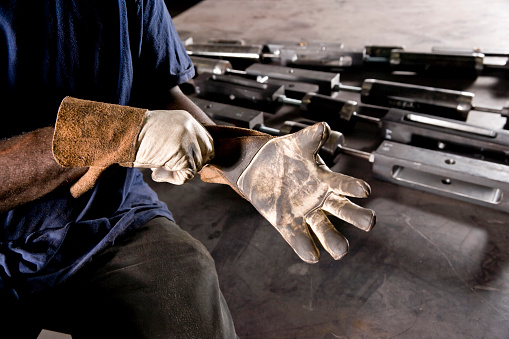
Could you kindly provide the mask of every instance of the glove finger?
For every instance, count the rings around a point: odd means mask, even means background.
[[[190,180],[194,177],[195,171],[188,169],[179,170],[173,171],[169,171],[162,167],[152,168],[152,180],[159,182],[165,182],[170,183],[176,185],[181,185]]]
[[[70,191],[73,197],[77,198],[92,188],[106,168],[102,167],[90,167],[84,175],[76,182],[71,186]]]
[[[322,145],[326,142],[330,134],[330,128],[326,122],[320,122],[289,135],[282,138],[286,138],[293,139],[294,143],[294,150],[300,153],[305,156],[312,157],[317,154]]]
[[[371,192],[371,189],[368,183],[363,180],[340,173],[333,172],[326,167],[320,166],[323,174],[322,177],[322,181],[328,184],[332,192],[338,195],[347,196],[358,198],[365,198],[369,196]]]
[[[348,252],[349,248],[348,240],[340,233],[336,229],[329,220],[323,211],[319,210],[315,210],[306,216],[306,220],[324,248],[336,260],[338,260],[345,256]]]
[[[304,261],[308,263],[315,263],[319,261],[320,254],[313,240],[305,223],[299,225],[288,225],[285,227],[276,227],[286,241],[293,249],[298,256]]]
[[[351,202],[351,201],[344,197],[333,194],[330,194],[326,199],[322,207],[323,210],[355,226],[365,231],[368,231],[372,229],[376,222],[376,216],[374,211],[370,209],[364,208]]]
[[[193,154],[186,154],[185,156],[175,157],[167,161],[162,167],[152,168],[152,180],[159,182],[166,182],[171,183],[177,185],[181,185],[190,180],[196,175],[197,171],[195,159],[193,158]]]

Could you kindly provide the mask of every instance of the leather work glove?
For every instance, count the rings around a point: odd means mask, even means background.
[[[275,138],[259,132],[234,128],[207,126],[215,142],[216,154],[214,160],[203,168],[200,174],[203,181],[228,184],[252,204],[280,233],[301,259],[309,263],[316,263],[319,259],[319,252],[312,238],[311,231],[336,261],[348,253],[348,240],[340,234],[328,219],[327,214],[333,215],[365,231],[369,231],[375,224],[375,212],[361,207],[348,200],[347,196],[359,198],[367,197],[370,193],[370,186],[362,180],[331,171],[318,156],[318,152],[329,136],[331,128],[325,123],[318,123],[293,134]]]
[[[142,128],[138,137],[136,157],[133,166],[143,168],[152,168],[152,180],[159,182],[165,182],[180,185],[192,179],[205,164],[213,158],[214,152],[212,137],[203,126],[186,111],[178,110],[170,111],[147,111]]]
[[[104,170],[115,163],[127,167],[144,167],[153,169],[152,177],[156,181],[164,181],[176,184],[181,184],[191,179],[214,155],[212,139],[206,129],[187,112],[179,110],[163,111],[148,111],[144,109],[65,97],[60,106],[53,138],[53,155],[59,164],[65,167],[89,167],[88,172],[71,187],[72,196],[77,197],[93,187]]]

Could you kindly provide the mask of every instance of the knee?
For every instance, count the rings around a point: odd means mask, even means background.
[[[177,225],[173,224],[172,227],[167,228],[169,232],[164,235],[164,237],[157,239],[161,246],[161,255],[165,264],[171,266],[169,270],[185,275],[196,275],[196,276],[212,274],[215,278],[216,273],[214,260],[205,246],[199,241],[193,237],[187,232],[179,228]]]
[[[207,249],[202,243],[197,240],[193,238],[189,243],[185,253],[181,253],[186,257],[185,259],[187,270],[190,274],[195,275],[194,279],[204,279],[209,280],[210,278],[217,279],[216,269],[214,260]]]

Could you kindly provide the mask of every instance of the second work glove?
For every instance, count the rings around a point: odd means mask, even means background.
[[[327,214],[333,215],[365,231],[369,231],[375,224],[375,212],[359,206],[351,202],[347,197],[364,198],[370,194],[370,186],[362,180],[331,171],[321,160],[317,153],[329,137],[330,129],[326,123],[318,123],[312,126],[290,135],[275,138],[259,132],[234,128],[209,126],[208,130],[212,133],[216,146],[216,156],[212,162],[204,167],[200,174],[203,181],[228,184],[252,204],[279,232],[301,259],[309,263],[316,263],[319,259],[319,252],[313,240],[313,234],[334,259],[341,259],[348,251],[348,240],[340,234],[329,220]]]
[[[58,163],[67,167],[89,167],[88,172],[71,187],[71,194],[76,197],[81,195],[93,186],[104,169],[114,164],[129,167],[143,167],[153,169],[153,180],[181,184],[191,179],[214,155],[212,138],[205,128],[187,112],[178,110],[166,111],[150,111],[143,109],[65,97],[60,106],[53,139],[53,154]]]

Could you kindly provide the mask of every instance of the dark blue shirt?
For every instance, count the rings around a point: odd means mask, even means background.
[[[194,77],[194,68],[176,32],[163,0],[108,0],[0,1],[0,91],[3,122],[0,126],[0,137],[5,138],[42,127],[54,125],[59,104],[65,96],[146,108],[156,107],[163,102],[156,101],[169,89]],[[100,251],[109,246],[121,235],[142,225],[156,216],[172,217],[166,206],[146,184],[138,170],[114,166],[92,191],[77,199],[71,197],[68,188],[55,191],[45,197],[0,215],[2,226],[0,233],[0,290],[9,290],[18,295],[42,290],[64,281]]]

